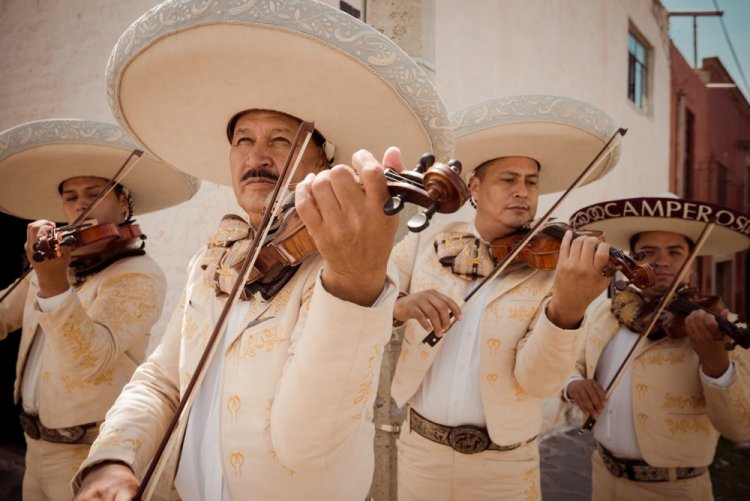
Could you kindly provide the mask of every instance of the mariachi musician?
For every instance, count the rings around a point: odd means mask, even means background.
[[[560,191],[569,185],[617,130],[609,116],[590,104],[555,96],[514,96],[477,103],[455,113],[456,155],[462,162],[476,212],[469,221],[449,223],[433,240],[410,235],[396,246],[392,255],[399,269],[401,293],[394,308],[394,322],[405,324],[404,339],[391,391],[398,406],[409,405],[398,443],[398,488],[400,500],[531,499],[540,497],[539,453],[536,438],[542,426],[542,400],[558,393],[573,367],[583,335],[581,325],[587,305],[605,289],[608,281],[601,273],[608,261],[608,246],[592,236],[571,240],[571,233],[561,239],[557,270],[541,270],[522,261],[516,262],[474,295],[475,301],[465,308],[461,300],[482,283],[495,267],[495,242],[512,239],[534,219],[539,194]],[[591,179],[596,179],[613,167],[620,151],[603,150],[604,156]],[[428,344],[422,341],[431,330],[442,339]],[[448,330],[452,316],[459,320]]]
[[[664,196],[614,200],[591,205],[576,212],[570,221],[578,228],[604,231],[608,242],[629,248],[635,257],[654,268],[656,286],[643,290],[630,286],[594,306],[588,317],[588,334],[573,377],[568,382],[562,395],[596,420],[593,430],[597,448],[593,454],[593,500],[664,500],[668,499],[713,500],[709,469],[720,434],[736,442],[750,439],[750,358],[746,349],[726,350],[727,343],[750,347],[747,328],[725,320],[726,312],[717,298],[700,298],[695,290],[687,288],[688,274],[663,314],[653,320],[656,305],[669,291],[681,268],[696,249],[696,242],[709,221],[715,224],[697,255],[728,255],[750,248],[746,215],[711,203],[680,199],[670,193]],[[641,339],[652,319],[656,324],[646,338]],[[615,385],[610,384],[619,372]]]
[[[5,213],[33,221],[27,227],[26,253],[33,269],[0,303],[0,339],[23,326],[14,396],[22,405],[21,421],[27,445],[23,494],[24,500],[69,500],[72,496],[70,484],[77,468],[87,454],[105,414],[145,354],[152,326],[160,317],[165,291],[165,278],[159,266],[145,252],[137,225],[133,224],[134,210],[141,214],[178,204],[191,198],[199,186],[198,182],[148,155],[88,211],[90,215],[75,228],[58,228],[55,221],[73,224],[103,190],[136,146],[118,126],[83,120],[45,120],[20,125],[0,133],[0,206]],[[48,242],[48,251],[61,242],[52,233],[75,240],[44,257],[38,244]]]
[[[452,148],[446,113],[428,77],[389,38],[337,9],[311,0],[255,1],[252,9],[238,8],[235,1],[214,1],[208,14],[201,1],[172,0],[157,6],[134,23],[115,48],[108,68],[115,115],[155,153],[199,177],[232,186],[241,216],[226,216],[215,234],[193,259],[184,295],[156,351],[138,370],[108,414],[99,437],[76,478],[77,499],[111,499],[136,495],[140,480],[159,477],[148,464],[158,464],[157,449],[195,372],[218,318],[227,318],[227,327],[195,392],[184,431],[178,427],[176,489],[182,500],[277,499],[364,500],[373,476],[373,404],[384,345],[391,336],[391,312],[397,295],[396,274],[387,265],[398,220],[383,213],[389,197],[383,165],[400,167],[399,150],[389,149],[382,164],[361,147],[383,152],[391,144],[400,144],[413,163],[425,150],[444,155]],[[259,279],[242,283],[243,295],[224,317],[237,270],[269,211],[268,202],[290,154],[302,151],[293,141],[302,119],[315,120],[316,130],[291,181],[296,183],[295,209],[320,254],[281,268],[272,265]],[[261,253],[280,254],[275,238]],[[333,157],[352,166],[332,165]]]

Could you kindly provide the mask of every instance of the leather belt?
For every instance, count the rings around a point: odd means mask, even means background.
[[[22,411],[19,417],[21,425],[26,435],[35,440],[44,440],[49,442],[71,444],[80,443],[85,434],[88,429],[95,427],[98,423],[91,423],[70,427],[53,429],[45,427],[40,421],[38,416],[26,413]]]
[[[508,451],[516,449],[527,443],[533,442],[536,436],[526,441],[508,445],[498,445],[492,441],[486,428],[472,425],[453,426],[447,426],[432,422],[419,414],[414,409],[410,408],[410,429],[427,439],[440,444],[447,445],[462,454],[472,454],[482,452],[486,450],[497,451]]]
[[[641,460],[619,458],[615,456],[597,441],[596,446],[606,468],[614,477],[625,477],[632,481],[649,482],[663,482],[670,481],[670,470],[675,470],[675,474],[673,478],[677,480],[686,479],[697,477],[707,472],[707,467],[678,467],[674,468],[660,467],[654,467]]]

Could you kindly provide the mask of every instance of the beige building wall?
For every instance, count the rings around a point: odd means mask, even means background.
[[[424,44],[434,65],[435,83],[450,112],[478,101],[500,96],[522,94],[553,94],[590,102],[608,113],[621,126],[629,129],[622,143],[622,156],[618,165],[607,177],[575,192],[557,213],[564,218],[579,207],[606,199],[660,193],[668,190],[670,76],[668,56],[668,30],[666,12],[657,0],[468,0],[460,2],[449,0],[426,0],[426,4],[434,3],[434,40]],[[650,46],[649,102],[645,110],[638,109],[627,97],[628,60],[627,41],[628,29],[634,29]],[[550,206],[555,198],[545,195],[540,203],[539,214]]]
[[[504,95],[538,93],[558,94],[588,101],[602,108],[629,131],[623,142],[623,154],[619,165],[607,178],[579,191],[561,208],[562,217],[581,205],[605,198],[661,192],[667,190],[669,80],[667,54],[666,17],[660,4],[652,0],[409,0],[352,0],[350,5],[365,11],[371,24],[396,40],[431,73],[449,111],[481,100]],[[140,15],[159,2],[152,0],[0,0],[0,130],[28,121],[49,118],[80,118],[114,122],[105,96],[104,71],[110,53],[121,33]],[[230,189],[205,181],[198,195],[187,204],[137,218],[148,237],[147,250],[164,268],[170,286],[164,315],[154,331],[160,334],[184,284],[186,264],[195,250],[205,242],[221,215],[237,209]],[[636,108],[626,97],[628,27],[634,27],[651,45],[650,101],[645,111]],[[548,205],[550,197],[545,197],[541,209]],[[337,0],[326,0],[328,4],[339,6]],[[408,165],[417,159],[404,159]]]

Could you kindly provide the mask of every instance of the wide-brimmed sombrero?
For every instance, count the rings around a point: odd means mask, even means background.
[[[111,124],[75,119],[49,119],[22,124],[0,133],[0,211],[22,218],[34,220],[43,218],[55,221],[66,221],[58,188],[63,181],[75,177],[97,177],[111,179],[134,149],[140,149],[121,128]],[[172,206],[190,199],[197,192],[200,180],[184,174],[146,153],[120,183],[129,190],[136,214],[143,214]]]
[[[571,225],[579,229],[602,230],[607,242],[622,249],[628,249],[631,238],[638,233],[649,231],[667,231],[685,235],[695,243],[708,222],[714,222],[715,226],[700,251],[697,255],[724,255],[742,251],[750,247],[750,216],[726,207],[712,203],[693,200],[681,199],[672,194],[663,194],[655,197],[632,198],[607,201],[587,206],[575,212],[570,219]]]
[[[227,124],[237,112],[250,109],[276,110],[315,123],[316,129],[336,146],[336,162],[350,163],[353,152],[364,147],[379,158],[388,146],[400,146],[405,164],[415,164],[423,153],[430,151],[443,160],[452,155],[452,134],[445,108],[427,75],[395,43],[371,27],[333,7],[311,0],[261,0],[245,3],[228,0],[168,0],[148,11],[121,36],[107,64],[107,88],[110,105],[118,122],[140,142],[160,158],[193,175],[225,185],[231,184],[228,162],[230,146],[226,136]]]
[[[502,157],[518,156],[534,158],[541,166],[539,190],[540,194],[556,192],[566,189],[584,169],[617,130],[615,123],[608,115],[593,105],[564,97],[541,95],[520,95],[493,99],[473,104],[451,114],[455,138],[455,157],[461,161],[463,166],[462,174],[467,181],[477,167],[487,161]],[[584,184],[591,182],[602,177],[616,165],[620,155],[619,144],[602,161],[599,166],[587,179]]]

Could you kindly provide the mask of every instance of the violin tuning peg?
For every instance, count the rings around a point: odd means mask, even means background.
[[[71,235],[66,235],[61,239],[60,244],[60,245],[65,246],[75,246],[77,243],[75,236]]]
[[[45,258],[44,254],[38,250],[35,249],[35,251],[32,255],[33,260],[36,262],[42,262],[46,259]]]
[[[415,169],[419,173],[423,173],[435,163],[435,156],[431,153],[424,153],[420,158],[419,163]]]
[[[448,162],[448,166],[458,174],[461,174],[462,170],[462,164],[459,160],[453,159],[452,159]]]
[[[629,284],[627,281],[620,280],[616,280],[614,283],[614,287],[619,291],[623,291],[627,289]]]
[[[415,232],[420,232],[429,226],[432,217],[438,208],[438,204],[433,204],[424,211],[416,214],[407,222],[407,226],[410,231]]]
[[[727,351],[732,351],[736,348],[737,344],[734,340],[727,342],[724,347]]]
[[[400,195],[395,195],[388,200],[384,205],[383,210],[385,214],[390,216],[396,214],[402,210],[404,206],[404,202]]]

